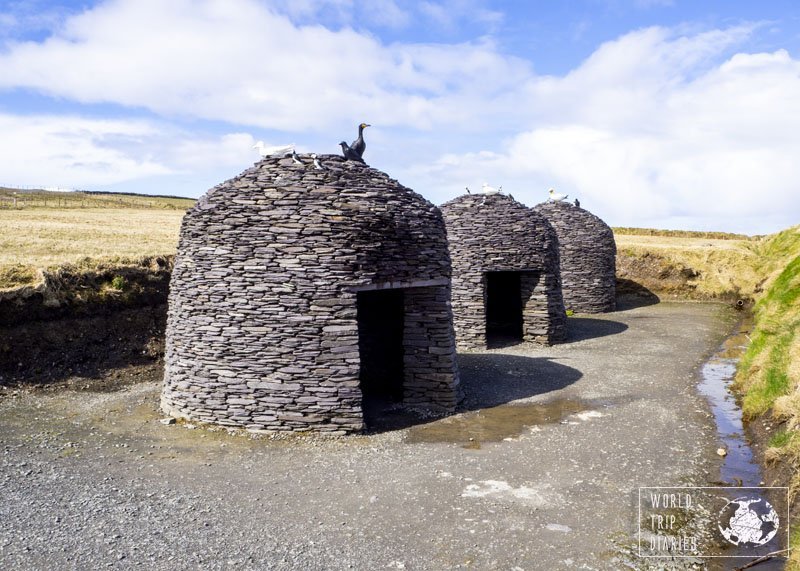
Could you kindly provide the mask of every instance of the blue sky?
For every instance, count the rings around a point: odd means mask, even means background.
[[[613,225],[768,233],[800,223],[800,137],[800,9],[792,2],[625,0],[498,2],[475,0],[295,0],[287,3],[262,0],[133,0],[89,1],[0,0],[0,184],[49,186],[195,196],[242,171],[259,158],[252,145],[296,143],[300,152],[337,153],[339,140],[353,140],[358,122],[369,121],[367,161],[438,204],[486,181],[531,206],[545,199],[549,186],[568,194]]]

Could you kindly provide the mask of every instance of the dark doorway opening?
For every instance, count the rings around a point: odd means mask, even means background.
[[[499,272],[489,272],[485,274],[486,291],[485,298],[486,320],[486,338],[488,347],[496,347],[521,342],[523,338],[523,327],[521,281],[521,272],[501,271]]]
[[[375,426],[388,408],[403,401],[404,359],[403,336],[404,332],[404,292],[400,289],[361,292],[357,293],[357,315],[359,338],[360,370],[360,386],[363,398],[362,407],[367,428]]]

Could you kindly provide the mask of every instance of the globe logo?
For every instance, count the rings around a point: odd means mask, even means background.
[[[741,497],[728,502],[719,513],[718,526],[720,531],[727,541],[737,546],[749,544],[760,546],[770,541],[776,534],[779,528],[779,519],[777,513],[767,501],[761,498],[753,498]]]

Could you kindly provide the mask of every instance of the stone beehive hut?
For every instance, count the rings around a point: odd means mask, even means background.
[[[565,307],[577,312],[594,313],[613,311],[616,306],[616,270],[615,266],[616,246],[612,230],[601,219],[584,209],[564,201],[547,201],[533,208],[546,218],[554,228],[558,237],[561,266],[561,277]]]
[[[170,290],[165,371],[162,409],[173,416],[229,426],[266,430],[313,430],[340,434],[363,429],[370,403],[401,403],[452,412],[460,398],[450,300],[450,262],[442,213],[422,197],[377,170],[333,156],[321,156],[322,170],[313,167],[313,156],[300,155],[301,166],[288,159],[269,158],[206,193],[184,217]]]
[[[566,315],[561,293],[557,240],[554,230],[543,216],[504,194],[461,196],[442,205],[447,229],[453,268],[453,312],[458,345],[464,348],[479,348],[523,340],[550,344],[564,341],[566,334]]]

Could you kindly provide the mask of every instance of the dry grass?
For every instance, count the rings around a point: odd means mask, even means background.
[[[723,240],[750,240],[755,238],[746,235],[723,232],[703,231],[671,230],[622,227],[612,228],[616,236],[625,235],[648,236],[676,238],[718,239]]]
[[[79,191],[63,192],[40,190],[19,190],[0,187],[0,209],[74,209],[79,208],[146,209],[163,209],[186,210],[194,203],[194,199],[171,196],[159,196],[136,194],[83,192]]]
[[[46,209],[0,210],[0,288],[9,288],[30,283],[38,269],[51,268],[65,264],[86,264],[86,260],[111,260],[175,254],[180,224],[184,211],[171,209],[104,209]]]
[[[752,244],[758,243],[759,239],[728,239],[682,236],[663,236],[644,234],[621,234],[615,229],[614,234],[618,247],[636,247],[651,248],[662,250],[707,251],[718,250],[749,251]]]
[[[733,297],[742,298],[753,298],[763,283],[763,277],[759,271],[759,252],[764,240],[745,238],[731,238],[725,239],[689,236],[655,235],[645,233],[640,235],[620,234],[615,230],[615,238],[620,258],[626,257],[635,261],[648,259],[657,266],[651,271],[652,279],[642,284],[660,294],[691,293],[692,297],[707,298]],[[683,291],[673,292],[669,287],[671,282],[667,278],[670,271],[683,275],[686,286]],[[646,276],[633,276],[633,279],[642,278]]]

